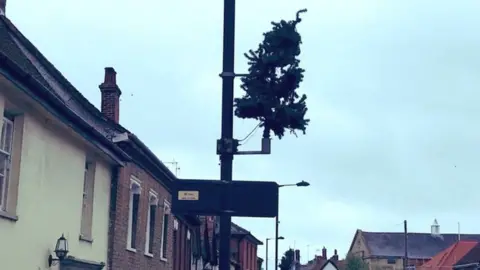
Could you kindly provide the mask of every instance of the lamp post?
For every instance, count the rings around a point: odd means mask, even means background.
[[[277,215],[275,218],[275,235],[276,239],[275,244],[275,270],[279,269],[278,268],[278,246],[279,222],[279,214],[277,214]],[[310,184],[307,182],[303,180],[295,184],[289,184],[279,185],[279,188],[284,187],[294,186],[297,187],[308,187]]]
[[[268,270],[268,241],[273,239],[275,238],[266,238],[266,248],[265,263],[266,269],[264,270]],[[281,236],[277,238],[276,237],[276,242],[277,244],[278,240],[284,240],[285,238]]]

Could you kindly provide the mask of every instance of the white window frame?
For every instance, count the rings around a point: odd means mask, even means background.
[[[150,253],[150,249],[149,251],[150,244],[150,237],[152,237],[150,234],[151,213],[151,206],[158,206],[159,201],[158,196],[158,195],[155,191],[151,190],[149,192],[149,198],[148,211],[146,228],[146,232],[145,251],[145,255],[152,257],[153,257],[153,247]]]
[[[0,200],[0,211],[7,212],[8,192],[10,181],[10,177],[12,161],[13,143],[15,131],[14,121],[11,120],[4,116],[3,118],[2,129],[3,130],[4,125],[7,124],[11,126],[10,140],[10,144],[9,146],[10,152],[5,151],[2,149],[0,149],[0,154],[7,156],[6,163],[4,170],[1,174],[3,177],[3,181],[2,186],[0,190],[1,195]],[[1,141],[3,145],[5,138],[0,138]]]
[[[137,179],[133,177],[132,176],[130,180],[129,201],[129,212],[128,223],[127,244],[127,250],[134,252],[136,252],[136,249],[131,247],[132,241],[132,233],[133,227],[132,229],[133,223],[133,198],[135,194],[141,195],[141,182]]]
[[[93,215],[93,209],[95,189],[95,178],[96,162],[86,159],[85,163],[84,176],[84,181],[82,201],[81,227],[79,239],[83,241],[91,242],[93,241],[92,237]],[[90,207],[89,211],[85,213],[86,207]],[[89,223],[86,225],[83,223],[85,222]],[[84,226],[89,226],[85,229]],[[91,192],[91,194],[88,193]]]
[[[164,246],[165,237],[168,237],[168,232],[167,230],[167,235],[165,235],[165,226],[168,226],[165,221],[165,215],[170,215],[171,208],[170,203],[166,200],[164,200],[162,218],[162,235],[160,245],[160,256],[161,260],[166,261],[167,261],[166,255],[165,257],[163,248]],[[168,241],[167,243],[167,249],[168,247]],[[174,226],[175,228],[175,224],[174,222]],[[177,222],[177,226],[178,228],[178,224]]]

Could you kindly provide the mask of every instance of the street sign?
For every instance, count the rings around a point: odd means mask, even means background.
[[[214,180],[180,179],[175,182],[172,201],[172,213],[177,214],[210,215],[214,215],[218,216],[227,211],[233,216],[246,217],[275,217],[278,213],[278,190],[279,186],[276,182],[256,181],[233,181],[229,183],[224,181]],[[226,209],[224,201],[226,198],[228,190],[228,185],[230,185],[230,209]]]

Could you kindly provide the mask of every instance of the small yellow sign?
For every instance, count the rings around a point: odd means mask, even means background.
[[[199,191],[179,191],[178,194],[178,200],[199,201]]]

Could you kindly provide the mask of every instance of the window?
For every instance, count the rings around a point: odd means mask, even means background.
[[[0,140],[0,211],[7,212],[7,198],[9,190],[10,181],[10,176],[12,156],[13,137],[14,131],[13,118],[8,117],[4,116],[3,121]]]
[[[394,257],[388,257],[387,259],[387,263],[390,264],[396,264],[396,258]]]
[[[132,178],[131,181],[130,188],[129,211],[128,233],[127,238],[127,249],[131,251],[136,251],[137,243],[138,218],[139,204],[141,189],[140,182]]]
[[[154,242],[156,214],[157,210],[158,202],[158,198],[156,194],[152,191],[150,191],[149,196],[149,205],[147,219],[146,240],[145,254],[153,256],[153,250]]]
[[[83,195],[82,208],[81,227],[80,234],[80,240],[91,242],[92,240],[92,225],[93,213],[94,191],[95,167],[96,163],[88,161],[85,162],[84,175]]]
[[[166,261],[167,257],[168,235],[168,227],[170,211],[170,204],[166,201],[164,201],[163,218],[162,225],[162,229],[161,248],[161,258]]]

